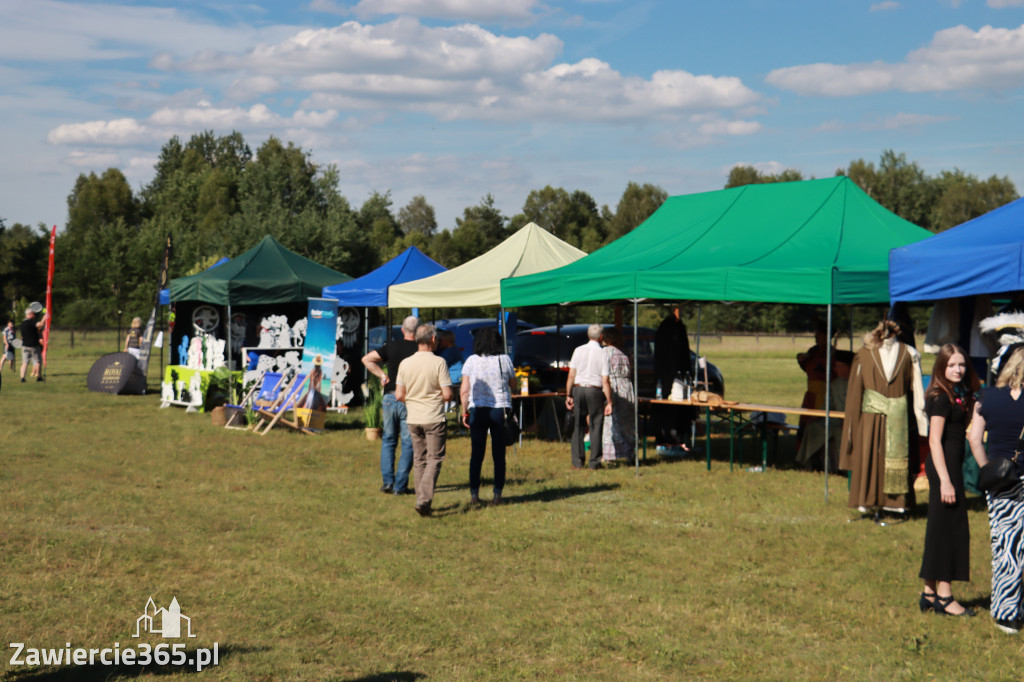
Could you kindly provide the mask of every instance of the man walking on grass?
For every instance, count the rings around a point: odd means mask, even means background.
[[[589,419],[591,453],[589,469],[601,469],[602,450],[603,418],[612,414],[609,355],[601,348],[600,341],[604,330],[601,324],[595,323],[588,327],[588,343],[576,348],[571,357],[566,389],[566,409],[573,413],[574,429],[571,444],[572,465],[575,470],[583,467],[585,454],[584,433]]]
[[[430,516],[435,487],[446,453],[446,422],[444,406],[453,396],[450,377],[445,359],[433,354],[437,344],[437,334],[434,325],[424,324],[416,329],[417,352],[401,362],[398,369],[395,392],[396,399],[405,403],[409,430],[413,447],[413,472],[416,497],[416,511],[422,516]]]

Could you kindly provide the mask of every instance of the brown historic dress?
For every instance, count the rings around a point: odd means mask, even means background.
[[[916,471],[912,465],[916,460],[916,443],[910,443],[911,432],[916,432],[912,425],[916,418],[912,393],[915,383],[915,365],[919,362],[915,353],[905,344],[899,343],[892,378],[887,378],[878,347],[865,346],[858,351],[852,364],[845,407],[845,415],[838,468],[851,471],[849,506],[855,508],[906,509],[914,503],[912,481]],[[891,444],[891,451],[887,451],[887,439]]]

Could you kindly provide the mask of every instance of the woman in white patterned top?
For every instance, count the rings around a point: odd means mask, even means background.
[[[491,434],[494,469],[493,504],[500,504],[505,480],[505,457],[504,424],[507,408],[511,408],[511,393],[514,387],[515,374],[510,357],[503,353],[503,345],[500,337],[495,330],[484,328],[475,335],[474,352],[465,362],[462,369],[461,402],[464,407],[463,424],[470,429],[471,441],[470,479],[471,504],[479,504],[479,491],[482,465],[486,448],[487,434]]]

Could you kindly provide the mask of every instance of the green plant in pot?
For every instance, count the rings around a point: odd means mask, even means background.
[[[363,410],[366,433],[367,438],[371,440],[379,439],[382,426],[382,416],[381,407],[383,399],[383,391],[379,379],[372,375],[364,386],[364,403]]]
[[[208,411],[215,407],[230,403],[235,404],[238,400],[240,380],[226,367],[222,366],[212,372],[209,376],[205,397],[205,409]]]

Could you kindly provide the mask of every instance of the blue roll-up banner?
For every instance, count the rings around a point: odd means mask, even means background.
[[[301,369],[307,377],[312,370],[315,357],[320,354],[322,361],[323,381],[320,391],[326,399],[330,394],[330,387],[336,350],[337,318],[337,299],[309,298],[307,325]],[[306,390],[302,389],[301,396]]]

